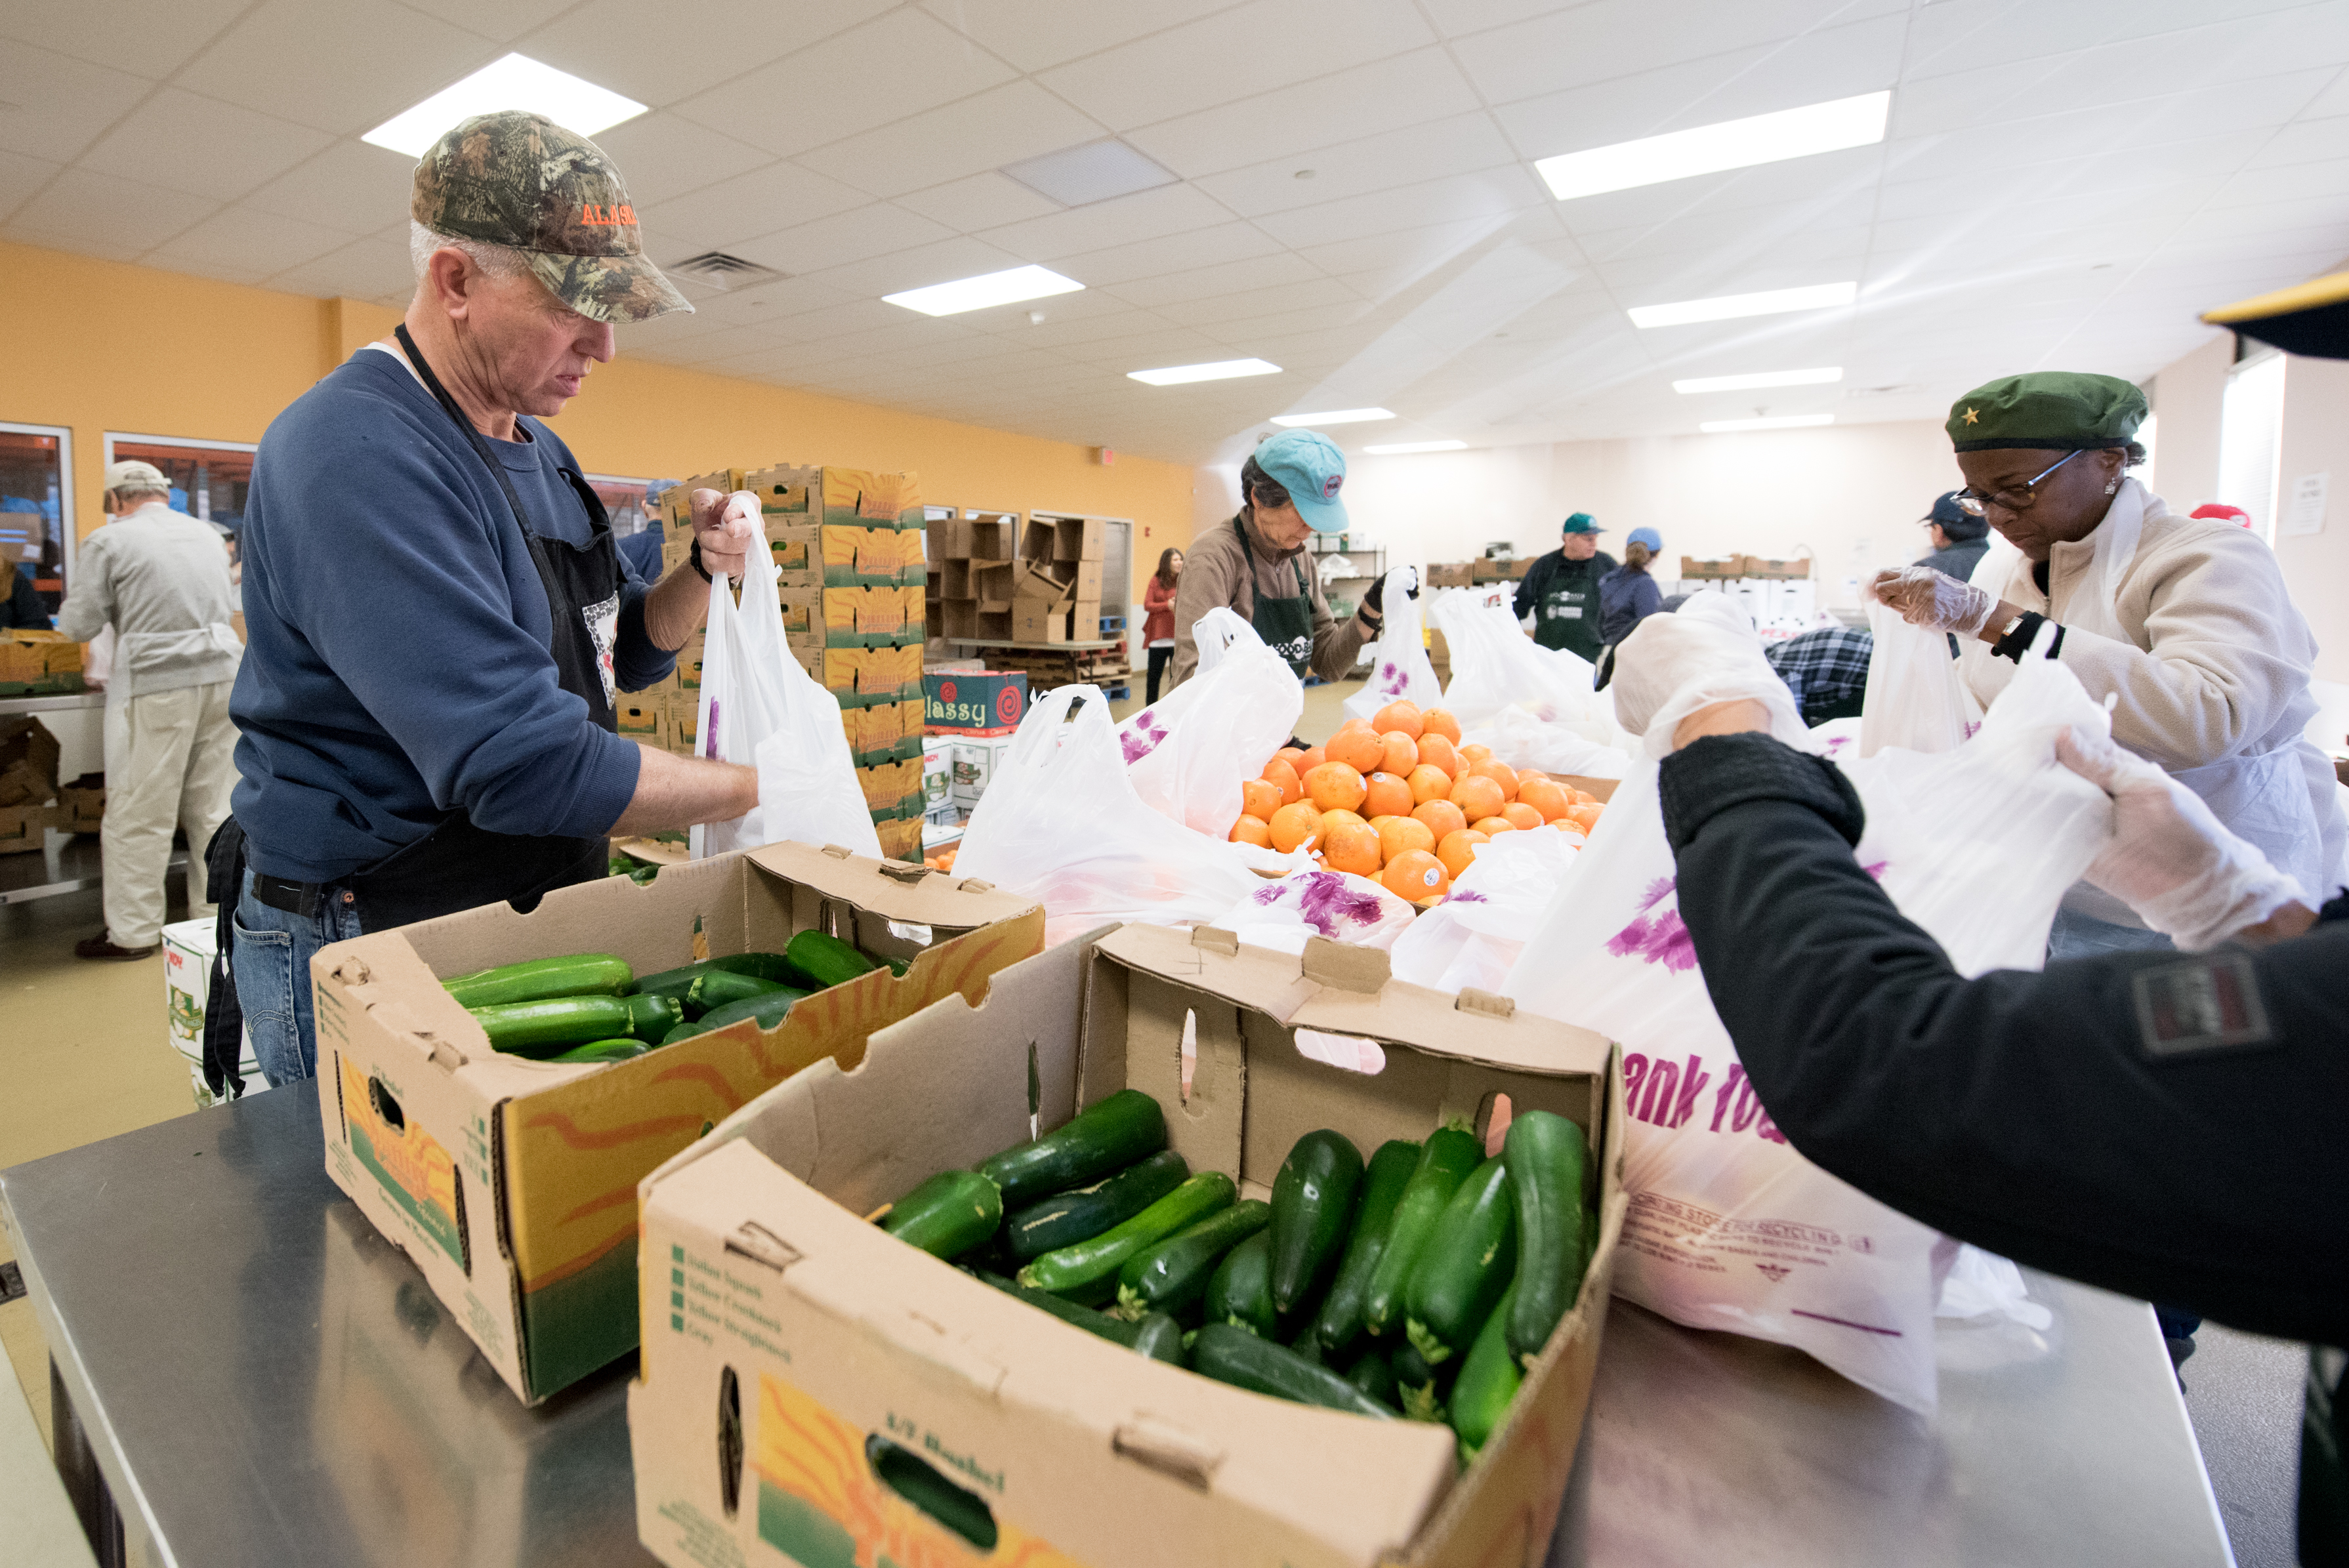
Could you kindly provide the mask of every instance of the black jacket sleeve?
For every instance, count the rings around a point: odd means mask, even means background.
[[[2349,920],[2328,920],[2304,936],[2258,951],[2119,954],[1964,980],[1932,938],[1903,918],[1850,853],[1863,822],[1857,798],[1837,769],[1756,734],[1702,738],[1661,765],[1665,827],[1677,857],[1679,902],[1713,1000],[1768,1112],[1794,1146],[1821,1167],[1924,1223],[2032,1265],[2136,1296],[2177,1303],[2258,1333],[2349,1344]]]
[[[1549,553],[1536,558],[1525,576],[1519,580],[1513,599],[1513,613],[1520,619],[1535,612],[1555,564]]]

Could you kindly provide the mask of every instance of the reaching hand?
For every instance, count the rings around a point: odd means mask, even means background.
[[[691,492],[692,526],[700,548],[703,566],[714,576],[720,572],[738,578],[743,573],[748,551],[763,538],[761,502],[756,494],[745,490],[725,494],[705,488]]]
[[[1738,726],[1770,729],[1783,740],[1798,741],[1806,734],[1787,687],[1764,656],[1757,635],[1744,612],[1721,593],[1704,593],[1692,595],[1676,614],[1647,615],[1617,649],[1612,691],[1618,719],[1629,732],[1644,737],[1649,756],[1661,757],[1674,748],[1675,732],[1682,721],[1701,710],[1724,704],[1754,703],[1766,710],[1766,721]]]
[[[1990,621],[2000,601],[1987,591],[1923,565],[1882,571],[1868,586],[1874,596],[1900,614],[1908,623],[1923,628],[1952,633],[1962,638],[1975,638]]]
[[[2202,951],[2271,917],[2290,904],[2306,905],[2307,899],[2294,879],[2272,867],[2258,849],[2226,830],[2201,799],[2155,766],[2105,739],[2074,731],[2057,738],[2056,754],[2065,767],[2106,790],[2114,801],[2114,838],[2086,872],[2085,880],[2127,903],[2153,929],[2168,935],[2184,951]]]

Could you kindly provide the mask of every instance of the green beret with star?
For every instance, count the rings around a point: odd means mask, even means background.
[[[1953,403],[1945,427],[1957,452],[2002,449],[2067,450],[2125,447],[2148,415],[2147,401],[2136,384],[2116,377],[2083,372],[2030,372],[1993,380],[1969,392]]]

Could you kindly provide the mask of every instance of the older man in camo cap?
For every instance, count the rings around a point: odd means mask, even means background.
[[[323,944],[503,899],[529,908],[547,891],[605,874],[609,836],[735,818],[758,802],[754,770],[643,748],[616,734],[616,695],[662,679],[705,613],[713,572],[739,572],[760,531],[757,498],[696,492],[693,562],[649,583],[616,552],[605,514],[572,453],[545,425],[615,354],[615,326],[691,308],[645,254],[635,209],[618,171],[595,145],[536,115],[505,111],[468,119],[443,136],[417,166],[410,212],[417,292],[392,336],[364,346],[274,420],[261,444],[242,536],[249,647],[231,708],[241,731],[233,820],[212,845],[212,887],[233,919],[233,976],[258,1062],[273,1085],[314,1073],[308,955]]]

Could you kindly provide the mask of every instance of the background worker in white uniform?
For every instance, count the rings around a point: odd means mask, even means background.
[[[184,827],[191,856],[190,919],[212,916],[198,861],[231,806],[236,738],[228,702],[243,652],[231,621],[234,607],[229,555],[215,528],[169,507],[169,480],[151,464],[129,459],[107,468],[105,505],[113,521],[81,542],[68,593],[56,619],[60,633],[85,643],[110,625],[116,634],[105,720],[106,808],[101,829],[105,931],[77,944],[78,957],[137,959],[156,951],[167,905],[166,875],[175,826]]]

